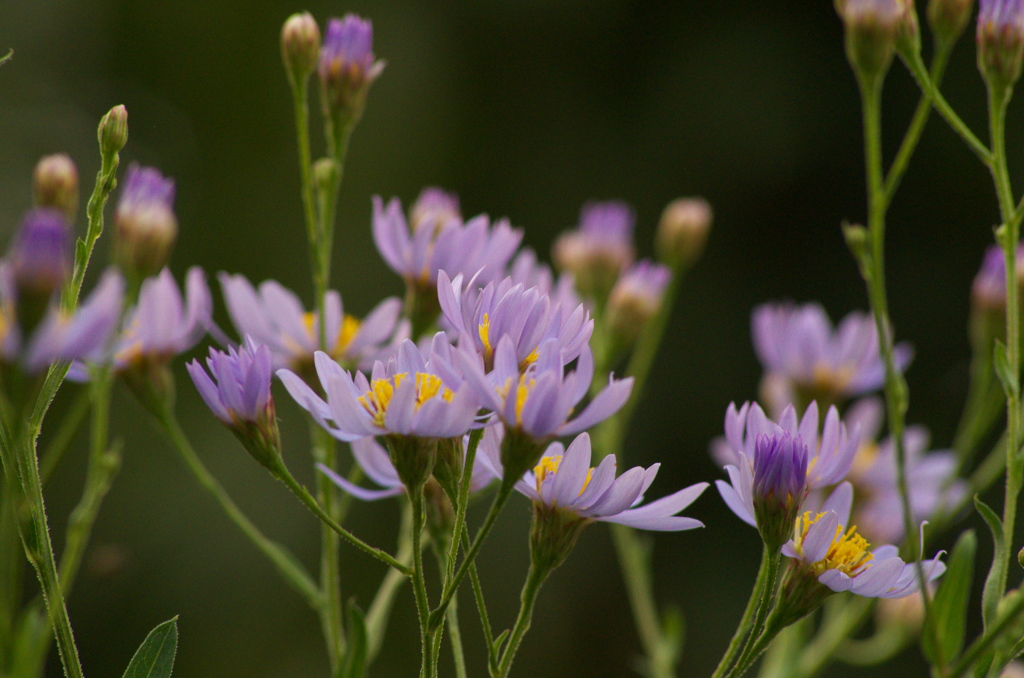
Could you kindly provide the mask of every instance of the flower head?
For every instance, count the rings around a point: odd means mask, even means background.
[[[702,198],[681,198],[670,203],[663,212],[657,229],[656,243],[659,260],[671,266],[688,266],[695,262],[703,251],[712,222],[712,210],[710,204]]]
[[[725,502],[736,515],[749,524],[763,530],[769,526],[761,524],[756,505],[771,494],[773,501],[785,501],[783,490],[794,499],[792,510],[797,512],[807,491],[821,489],[840,483],[849,471],[859,443],[859,430],[855,428],[849,435],[834,406],[829,409],[819,436],[819,416],[817,403],[813,401],[799,421],[792,406],[786,407],[777,423],[768,419],[758,404],[745,403],[739,410],[733,403],[728,407],[725,423],[725,441],[715,453],[725,465],[731,482],[715,481]],[[803,483],[806,490],[801,492],[798,471],[805,468]]]
[[[809,450],[799,435],[793,438],[787,430],[780,435],[758,435],[755,441],[751,494],[756,521],[764,541],[773,546],[781,545],[787,537],[807,490],[807,469]]]
[[[579,229],[565,233],[556,241],[553,251],[554,260],[561,270],[571,272],[582,294],[595,299],[603,300],[620,274],[633,262],[635,255],[632,234],[635,216],[631,208],[621,201],[587,203],[581,210]]]
[[[1010,86],[1020,77],[1022,60],[1024,56],[1024,2],[1020,0],[980,0],[977,31],[978,53],[978,67],[991,85],[1002,88]]]
[[[346,115],[350,120],[356,120],[361,114],[368,88],[380,74],[384,66],[382,61],[376,61],[372,51],[373,33],[371,22],[351,13],[340,19],[329,20],[321,49],[318,72],[321,84],[322,98],[325,113],[333,118]]]
[[[619,278],[612,290],[608,302],[606,323],[615,341],[627,348],[633,345],[646,323],[658,312],[666,288],[672,277],[672,271],[665,266],[642,259]]]
[[[510,277],[496,283],[491,281],[482,289],[476,287],[473,280],[463,289],[463,278],[461,274],[450,280],[446,271],[438,273],[438,293],[440,305],[445,318],[463,337],[468,337],[476,351],[480,353],[488,370],[493,366],[495,348],[502,337],[510,337],[521,371],[537,360],[539,344],[546,339],[558,340],[564,364],[574,360],[589,340],[593,330],[593,322],[581,304],[571,311],[553,305],[551,299],[537,287],[526,288],[523,284],[514,284]]]
[[[164,177],[157,169],[134,164],[129,167],[115,212],[115,259],[129,277],[143,278],[156,274],[165,266],[178,231],[178,225],[173,209],[175,194],[174,180]]]
[[[42,207],[56,208],[62,211],[70,222],[73,222],[77,214],[79,198],[79,180],[77,168],[68,155],[61,153],[46,156],[40,159],[33,172],[33,186],[36,204]]]
[[[972,302],[975,307],[999,313],[1005,313],[1006,298],[1006,275],[1005,256],[1002,248],[997,245],[992,245],[986,250],[981,267],[974,279],[972,286]],[[1024,277],[1024,245],[1018,247],[1017,256],[1018,278]]]
[[[843,398],[862,394],[879,388],[884,381],[885,368],[879,352],[877,333],[874,320],[870,315],[855,312],[848,314],[835,330],[820,305],[767,304],[757,307],[752,316],[752,333],[755,350],[766,372],[762,387],[775,413],[791,402],[801,406],[812,400],[831,404]],[[895,346],[895,358],[898,369],[904,370],[912,358],[912,349],[906,343]]]
[[[26,214],[8,252],[13,279],[20,305],[30,297],[39,299],[44,308],[52,293],[61,286],[71,273],[72,259],[72,233],[65,215],[61,210],[53,208],[36,208]]]
[[[187,369],[200,395],[217,418],[232,430],[255,459],[273,472],[280,469],[281,443],[270,390],[272,373],[270,350],[247,337],[244,346],[224,352],[211,348],[207,362],[209,374],[196,359],[189,363]]]
[[[262,282],[257,290],[244,276],[221,273],[219,277],[229,315],[240,335],[247,335],[270,349],[275,369],[287,368],[308,376],[313,370],[313,356],[320,346],[320,328],[316,311],[306,312],[296,294],[272,280]],[[325,296],[324,303],[326,324],[324,328],[327,340],[329,357],[350,368],[370,368],[395,334],[402,303],[396,298],[388,298],[382,302],[362,320],[345,313],[341,296],[331,289]]]

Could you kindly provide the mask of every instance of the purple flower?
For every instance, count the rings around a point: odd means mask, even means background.
[[[164,177],[157,169],[134,164],[129,167],[115,212],[115,258],[126,272],[143,277],[153,275],[162,269],[168,260],[171,248],[177,236],[178,225],[173,209],[175,194],[174,180]]]
[[[800,436],[793,437],[786,431],[779,435],[757,435],[755,445],[751,491],[754,513],[760,534],[765,542],[774,548],[782,544],[788,536],[807,491],[807,469],[809,449]]]
[[[884,383],[885,367],[879,352],[877,332],[874,320],[870,315],[857,312],[847,315],[835,330],[822,307],[817,304],[796,305],[786,304],[763,304],[754,310],[752,317],[752,331],[755,350],[766,372],[763,387],[774,413],[793,401],[800,404],[815,398],[830,403],[846,397],[862,394],[879,388]],[[912,359],[912,348],[904,343],[894,347],[897,369],[904,370]]]
[[[417,203],[413,210],[413,230],[403,215],[400,202],[394,198],[385,206],[379,197],[374,197],[373,234],[376,245],[386,263],[411,286],[433,290],[439,271],[444,270],[451,276],[462,274],[469,276],[477,275],[481,284],[501,275],[522,239],[522,231],[511,227],[507,219],[492,223],[485,214],[464,222],[457,217],[457,212],[437,208],[437,198],[431,194],[429,202],[434,203],[428,208]],[[428,201],[428,195],[423,195],[420,201]]]
[[[463,278],[461,274],[450,280],[446,271],[438,273],[438,298],[445,318],[473,347],[483,358],[487,370],[493,366],[495,347],[504,336],[510,339],[521,371],[537,360],[539,343],[547,339],[555,339],[558,343],[564,364],[575,360],[589,340],[593,331],[593,322],[581,303],[573,311],[552,305],[550,298],[536,287],[527,288],[522,284],[514,284],[511,278],[506,278],[499,283],[490,282],[481,290],[471,281],[463,290]]]
[[[522,284],[527,288],[536,287],[551,299],[553,306],[559,306],[567,312],[575,308],[583,302],[576,293],[573,278],[570,273],[562,273],[556,279],[550,267],[546,264],[538,261],[536,253],[530,248],[522,248],[515,257],[509,266],[507,273],[513,284]]]
[[[659,310],[665,290],[672,277],[672,272],[666,267],[643,259],[632,267],[618,279],[610,294],[606,319],[609,330],[618,340],[628,346],[636,340],[644,326]]]
[[[369,489],[358,486],[323,464],[317,464],[318,469],[326,475],[343,490],[359,499],[366,501],[373,501],[399,495],[405,492],[405,487],[400,479],[397,471],[391,461],[388,451],[372,437],[365,437],[351,443],[352,452],[356,462],[369,478],[383,489]],[[476,492],[487,486],[493,479],[493,474],[489,469],[478,461],[474,466],[470,484],[470,492]],[[491,428],[487,430],[485,438],[494,435]],[[464,446],[468,444],[467,440],[463,441]]]
[[[857,531],[856,527],[847,528],[852,496],[852,492],[844,492],[842,501],[837,501],[821,512],[805,512],[796,522],[793,537],[783,548],[782,553],[795,560],[783,582],[783,597],[796,598],[800,596],[787,595],[787,587],[799,586],[801,578],[805,587],[811,579],[830,589],[820,594],[848,591],[869,598],[901,598],[917,591],[919,585],[914,564],[906,564],[898,555],[896,546],[881,546],[869,551],[869,544]],[[927,582],[934,580],[945,571],[945,565],[937,557],[922,564]]]
[[[277,374],[298,404],[311,413],[318,424],[338,439],[349,442],[368,436],[393,435],[429,439],[454,438],[463,436],[473,424],[478,406],[477,398],[469,384],[446,382],[433,365],[433,355],[427,360],[409,339],[402,343],[396,357],[386,364],[375,362],[370,379],[360,372],[350,374],[323,352],[315,352],[315,367],[328,401],[322,399],[298,376],[286,369],[279,370]]]
[[[972,289],[972,300],[976,307],[998,312],[1005,312],[1006,298],[1006,272],[1004,251],[998,246],[994,244],[986,250],[981,267],[973,282]],[[1019,275],[1024,274],[1024,245],[1018,247],[1017,256],[1017,268]]]
[[[633,378],[617,380],[610,377],[609,383],[573,420],[569,418],[588,391],[593,377],[593,355],[587,345],[580,352],[576,370],[565,373],[561,347],[557,339],[547,339],[540,344],[537,360],[522,373],[511,337],[503,336],[499,341],[495,354],[493,371],[486,375],[481,357],[461,341],[455,355],[456,363],[481,400],[482,406],[492,411],[508,429],[524,434],[535,441],[547,442],[550,438],[572,435],[583,431],[610,417],[624,405],[631,391]]]
[[[417,199],[410,208],[409,221],[413,233],[425,228],[437,230],[450,222],[460,222],[462,217],[458,195],[436,187],[426,187],[421,192]]]
[[[875,443],[883,418],[882,402],[875,398],[860,400],[852,406],[846,418],[850,425],[859,425],[862,434],[861,443],[848,476],[854,487],[858,498],[853,510],[856,521],[863,533],[873,540],[886,543],[900,543],[904,537],[903,508],[896,481],[896,464],[895,447],[891,438]],[[956,478],[957,462],[953,451],[928,452],[929,436],[927,429],[921,426],[911,426],[904,431],[904,452],[912,522],[917,524],[949,510],[960,503],[968,489],[966,481]]]
[[[209,374],[196,359],[186,366],[200,395],[217,418],[235,433],[255,459],[272,471],[279,470],[281,444],[270,390],[272,371],[270,350],[246,336],[245,345],[237,349],[229,348],[227,353],[211,348],[207,362]]]
[[[558,238],[553,249],[554,259],[559,268],[572,273],[579,288],[584,295],[603,299],[611,288],[619,274],[633,262],[635,255],[632,234],[635,217],[631,208],[621,201],[587,203],[581,211],[579,229],[564,234]]]
[[[142,284],[137,305],[128,313],[125,326],[117,342],[114,357],[115,365],[118,371],[143,362],[162,363],[194,347],[206,333],[211,321],[212,301],[203,270],[193,266],[186,274],[186,298],[184,299],[169,269],[164,268],[159,275],[148,279]]]
[[[125,284],[122,277],[115,269],[107,269],[94,289],[72,316],[52,307],[33,335],[26,352],[25,367],[29,372],[38,372],[57,360],[77,360],[91,362],[101,361],[110,347],[113,333],[121,317]]]
[[[983,31],[1002,30],[1009,28],[1015,28],[1019,30],[1024,30],[1024,0],[979,0],[978,27],[980,36]]]
[[[301,301],[294,293],[273,280],[262,282],[257,291],[244,276],[221,273],[219,277],[228,311],[238,333],[267,346],[271,353],[275,369],[287,368],[302,372],[312,367],[314,353],[319,347],[319,327],[316,313],[304,311]],[[344,312],[341,296],[332,290],[325,295],[326,336],[329,356],[350,368],[369,369],[395,333],[401,308],[401,301],[390,297],[382,302],[362,321]],[[399,333],[399,340],[406,338]]]
[[[777,483],[779,487],[794,488],[796,480],[790,480],[801,464],[806,464],[805,483],[807,490],[817,490],[840,483],[849,471],[860,440],[859,429],[854,428],[852,435],[847,435],[847,427],[841,422],[836,408],[830,406],[819,438],[819,416],[817,402],[812,402],[799,422],[792,406],[786,407],[777,423],[770,421],[758,404],[745,403],[738,411],[734,403],[728,407],[725,423],[726,442],[715,452],[717,458],[724,463],[731,482],[715,481],[725,502],[736,515],[749,524],[760,528],[755,509],[755,485],[760,477],[760,490],[767,489]],[[806,462],[801,461],[801,446],[807,449]],[[802,492],[795,504],[799,505],[803,498]],[[760,476],[757,462],[760,457]],[[791,440],[782,444],[786,436]]]
[[[26,214],[9,250],[8,257],[15,286],[20,296],[42,296],[44,304],[54,290],[60,287],[71,273],[72,263],[72,233],[65,214],[58,208],[36,208]]]
[[[365,98],[367,89],[380,74],[384,66],[384,61],[375,62],[372,50],[373,30],[370,22],[350,13],[342,19],[329,20],[320,53],[318,73],[321,82],[324,106],[329,115],[347,113],[354,117],[359,117]]]

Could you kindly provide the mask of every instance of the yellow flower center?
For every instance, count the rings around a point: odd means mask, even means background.
[[[383,429],[387,410],[395,391],[407,377],[407,373],[398,373],[391,377],[373,380],[370,385],[370,390],[358,398],[359,402],[373,418],[374,424]],[[430,399],[439,396],[446,401],[451,401],[454,395],[452,391],[444,386],[441,378],[433,374],[417,372],[415,376],[416,393],[414,406],[417,410]]]
[[[563,459],[561,454],[556,456],[544,456],[534,468],[536,489],[539,494],[544,481],[548,476],[557,474],[558,470]],[[589,470],[582,486],[577,496],[581,496],[591,481],[594,470],[593,466]]]
[[[484,313],[482,321],[478,327],[478,334],[484,349],[484,354],[485,360],[491,360],[493,353],[493,348],[490,340],[489,331],[490,325],[488,313]],[[523,372],[539,358],[538,349],[535,349],[519,363],[519,372]]]
[[[854,457],[849,475],[853,478],[860,478],[874,464],[879,454],[879,446],[875,443],[871,442],[860,445]]]
[[[522,425],[522,413],[531,388],[535,385],[535,380],[524,374],[520,374],[518,381],[518,388],[516,394],[516,404],[515,406],[516,420],[517,425]],[[512,384],[512,379],[511,377],[506,380],[504,387],[498,390],[501,396],[506,399]]]
[[[838,525],[824,558],[810,565],[816,576],[828,570],[835,569],[852,577],[871,566],[874,555],[867,550],[869,545],[866,539],[857,533],[855,525],[844,531],[843,525]],[[810,527],[826,514],[807,511],[795,520],[794,545],[797,552],[803,554],[803,545]]]
[[[842,366],[837,369],[825,363],[818,363],[813,370],[811,388],[818,393],[829,394],[837,394],[842,392],[853,378],[855,370],[852,366],[846,365]]]
[[[346,313],[342,320],[342,325],[328,353],[336,359],[341,358],[360,329],[361,321],[357,318]],[[307,311],[303,316],[303,322],[308,336],[312,342],[318,343],[319,339],[316,328],[316,313]],[[330,336],[327,341],[330,342]]]

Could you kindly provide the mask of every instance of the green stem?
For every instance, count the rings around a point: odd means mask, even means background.
[[[744,653],[737,662],[736,666],[727,674],[727,678],[740,678],[765,651],[783,628],[773,621],[770,616],[762,633],[754,641],[753,636]]]
[[[44,449],[40,456],[40,475],[44,485],[48,482],[70,448],[76,434],[90,409],[90,389],[80,388],[73,402],[53,437]]]
[[[292,554],[283,546],[267,538],[237,506],[217,480],[208,470],[194,450],[170,409],[166,408],[159,414],[158,423],[174,449],[202,487],[208,491],[221,507],[227,516],[271,562],[282,576],[306,601],[314,611],[319,611],[323,603],[322,596],[316,584]]]
[[[457,597],[449,605],[446,616],[446,626],[449,632],[450,642],[452,650],[456,676],[458,678],[467,678],[467,673],[464,650],[462,640],[457,611]],[[444,550],[444,545],[434,541],[432,545],[438,567],[440,572],[447,572],[451,567],[449,563],[449,551]],[[435,639],[435,647],[433,651],[436,657],[439,653],[439,646],[442,634],[438,633]],[[449,541],[454,542],[454,538]]]
[[[766,545],[762,557],[767,557],[769,562],[765,580],[765,586],[753,620],[750,635],[736,665],[739,666],[745,663],[748,667],[763,650],[757,650],[755,638],[759,638],[765,631],[765,624],[774,601],[779,568],[782,555],[778,549],[769,549]]]
[[[400,587],[407,579],[406,575],[393,568],[389,568],[370,606],[366,616],[367,641],[367,665],[371,664],[379,652],[381,646],[395,598]],[[412,514],[410,505],[405,505],[403,509],[398,541],[398,548],[396,559],[409,567],[413,562],[412,547]]]
[[[477,449],[483,436],[483,429],[476,429],[470,433],[470,438],[467,446],[455,509],[455,518],[452,530],[453,535],[447,558],[446,568],[442,569],[446,581],[453,576],[455,565],[466,523],[466,514],[469,501],[470,487]]]
[[[332,673],[336,673],[341,664],[345,651],[345,633],[343,624],[344,604],[341,595],[339,537],[329,525],[321,523],[320,589],[324,597],[324,605],[320,613]],[[332,469],[336,467],[336,451],[334,439],[323,429],[310,421],[311,433],[314,443],[313,455],[316,461]],[[316,473],[317,501],[334,522],[340,524],[337,508],[337,495],[336,486],[325,474]]]
[[[834,596],[827,601],[825,621],[817,634],[801,653],[797,665],[799,678],[812,678],[820,673],[848,638],[866,623],[874,606],[872,600],[857,596],[842,598]],[[838,613],[834,613],[835,605],[842,605]]]
[[[435,629],[439,627],[446,609],[462,581],[475,560],[483,543],[486,539],[494,525],[498,516],[508,501],[514,488],[514,481],[501,484],[486,517],[475,538],[455,573],[448,581],[443,590],[441,600],[437,607],[431,612],[428,622],[429,629]]]
[[[989,648],[1019,617],[1024,611],[1024,597],[1020,597],[1009,610],[991,625],[980,638],[975,640],[958,660],[942,674],[945,678],[956,678],[968,672],[972,666]]]
[[[761,561],[753,589],[746,608],[734,635],[721,661],[713,674],[711,678],[721,678],[727,674],[733,662],[739,654],[754,625],[755,616],[767,593],[769,587],[774,588],[774,582],[776,574],[773,574],[773,568],[777,574],[778,558],[766,544],[763,548]]]
[[[420,628],[421,648],[421,657],[420,678],[432,678],[436,675],[432,660],[434,635],[439,629],[428,627],[428,620],[430,613],[430,608],[427,596],[422,554],[422,534],[425,524],[423,487],[421,485],[409,491],[412,508],[413,523],[412,531],[414,567],[412,577],[415,601]]]
[[[493,678],[506,678],[523,638],[531,626],[533,612],[537,596],[542,585],[550,573],[551,569],[538,567],[532,562],[521,593],[521,603],[517,619],[503,653],[498,671]]]
[[[482,587],[475,563],[470,568],[469,577],[470,575],[471,585],[486,644],[487,644],[489,665],[497,663],[497,654],[494,646],[494,642],[491,624]],[[464,540],[469,544],[469,536],[468,529],[465,529]]]
[[[634,529],[613,523],[610,528],[636,626],[647,660],[647,674],[653,678],[674,678],[675,666],[679,658],[678,638],[665,638],[653,594],[649,545],[644,543]]]

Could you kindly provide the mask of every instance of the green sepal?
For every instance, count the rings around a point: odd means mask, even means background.
[[[364,612],[351,601],[348,606],[348,620],[346,633],[347,649],[340,675],[341,678],[364,678],[367,666],[367,656],[368,638]]]
[[[1005,560],[997,556],[1002,553],[1004,540],[1001,520],[996,513],[975,495],[974,502],[976,508],[985,521],[993,535],[995,556],[984,585],[982,600],[982,609],[984,624],[986,629],[995,621],[998,604],[1003,595],[1002,586],[1003,576],[1006,566]]]
[[[965,627],[977,546],[977,537],[972,529],[962,534],[956,543],[947,562],[947,569],[933,601],[928,621],[932,631],[923,633],[921,641],[922,651],[932,665],[938,667],[944,666],[957,657],[963,648],[965,637]]]
[[[1009,395],[1017,394],[1019,387],[1019,381],[1018,377],[1010,367],[1008,358],[1006,345],[1000,339],[995,340],[994,363],[994,369],[1005,391]]]
[[[172,674],[178,639],[177,626],[177,616],[154,628],[147,636],[131,660],[122,678],[169,678]]]

